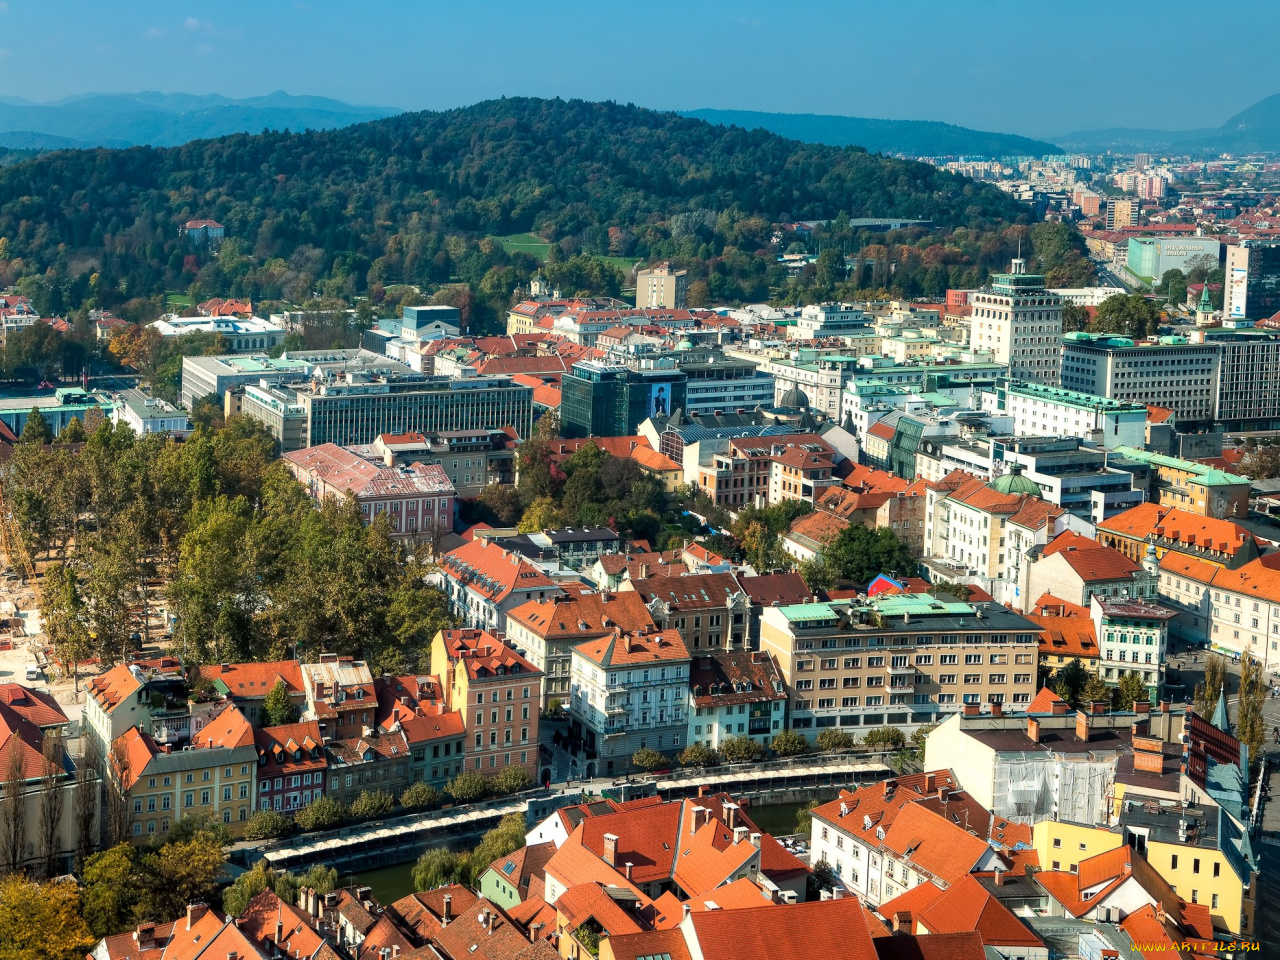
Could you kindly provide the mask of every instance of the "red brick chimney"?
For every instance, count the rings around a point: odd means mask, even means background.
[[[603,838],[604,845],[603,852],[603,858],[608,865],[617,867],[617,851],[619,839],[615,834],[605,834]]]
[[[912,914],[908,911],[898,911],[894,913],[892,920],[892,928],[894,933],[900,933],[909,934],[912,929]]]
[[[1109,705],[1108,701],[1099,700],[1091,701],[1090,708],[1091,713],[1096,715],[1106,713]]]
[[[188,905],[187,912],[186,930],[191,930],[196,923],[208,912],[208,905],[201,903],[194,903]]]
[[[991,716],[994,718],[1001,718],[1003,715],[1002,703],[994,702],[990,704],[991,712]]]
[[[1027,737],[1036,743],[1040,743],[1040,722],[1033,718],[1028,718]]]
[[[1079,740],[1086,742],[1089,740],[1090,725],[1089,714],[1082,710],[1078,710],[1076,718],[1076,735]]]
[[[963,716],[968,717],[979,716],[981,708],[979,704],[964,704],[963,709]]]
[[[1051,709],[1052,716],[1063,716],[1067,714],[1069,706],[1064,700],[1059,699],[1052,702]]]

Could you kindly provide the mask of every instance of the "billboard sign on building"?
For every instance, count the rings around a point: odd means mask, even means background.
[[[656,383],[651,386],[646,412],[648,416],[655,416],[666,417],[670,415],[671,409],[671,383]]]
[[[1228,278],[1230,307],[1229,316],[1233,319],[1242,319],[1246,316],[1248,277],[1248,267],[1233,267]]]

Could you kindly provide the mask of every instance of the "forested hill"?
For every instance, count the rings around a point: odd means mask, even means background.
[[[404,282],[432,281],[426,255],[411,264],[403,252],[414,235],[438,238],[457,234],[502,235],[529,230],[553,240],[621,227],[636,232],[662,230],[662,222],[683,211],[731,212],[765,219],[894,216],[929,219],[944,227],[987,228],[1001,222],[1026,221],[1030,211],[998,190],[921,164],[871,155],[860,149],[798,143],[767,132],[714,126],[699,120],[610,103],[515,98],[486,102],[458,110],[404,114],[337,130],[240,134],[174,147],[54,152],[0,170],[0,264],[22,257],[24,273],[61,263],[96,260],[115,277],[128,277],[134,295],[171,283],[187,252],[178,236],[179,225],[190,218],[215,218],[261,263],[306,246],[322,250],[324,270],[348,270],[358,291],[373,260],[394,255]]]

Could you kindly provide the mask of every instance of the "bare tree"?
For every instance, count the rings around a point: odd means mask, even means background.
[[[113,843],[126,842],[128,838],[129,822],[128,799],[128,787],[131,777],[130,760],[126,748],[118,741],[112,745],[110,764],[111,769],[107,785],[107,813],[109,834]]]
[[[17,873],[24,862],[26,816],[24,790],[25,781],[23,741],[16,736],[10,739],[11,745],[6,766],[3,785],[3,809],[0,813],[0,869],[7,873]]]
[[[84,738],[85,752],[76,770],[75,814],[77,829],[77,869],[82,869],[85,862],[98,845],[99,833],[97,829],[100,804],[98,785],[98,768],[101,762],[101,753],[96,737],[86,734]]]
[[[64,758],[65,754],[61,733],[50,731],[44,735],[43,745],[40,813],[39,822],[41,851],[45,878],[54,877],[58,871],[59,840],[65,800],[63,790],[65,774]]]

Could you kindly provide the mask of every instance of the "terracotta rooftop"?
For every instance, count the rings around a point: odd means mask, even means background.
[[[874,950],[861,905],[857,898],[848,897],[837,900],[813,901],[778,908],[772,906],[691,913],[689,920],[700,948],[703,960],[741,960],[748,957],[766,957],[770,960],[812,960],[816,958],[871,958]]]
[[[467,543],[444,555],[439,562],[441,571],[447,576],[462,583],[491,601],[502,601],[515,590],[543,590],[558,593],[561,588],[538,568],[514,552],[510,552],[481,538]]]
[[[1145,540],[1152,536],[1208,551],[1234,556],[1252,541],[1251,535],[1242,527],[1229,520],[1221,520],[1151,503],[1143,503],[1102,521],[1098,525],[1099,530],[1132,539]]]
[[[996,947],[1036,948],[1045,946],[1043,941],[1016,917],[980,883],[970,875],[961,876],[944,891],[932,884],[922,884],[902,895],[881,905],[878,909],[881,915],[890,917],[902,910],[908,910],[914,919],[916,934],[940,934],[976,931],[980,934],[985,945]]]
[[[712,652],[695,656],[691,665],[689,683],[693,705],[699,708],[772,701],[786,698],[783,676],[768,651],[733,650]]]
[[[461,661],[471,681],[484,681],[512,675],[539,677],[542,673],[515,650],[487,632],[474,629],[451,629],[442,631],[443,646],[451,664]]]
[[[508,617],[544,639],[589,639],[611,633],[615,626],[631,632],[653,627],[654,623],[640,594],[633,591],[604,594],[573,590],[564,595],[545,600],[530,601],[510,611]]]
[[[628,665],[636,666],[659,662],[677,662],[690,660],[690,655],[678,631],[673,629],[643,633],[626,633],[617,627],[613,633],[605,637],[576,645],[574,651],[591,661],[605,667]]]

